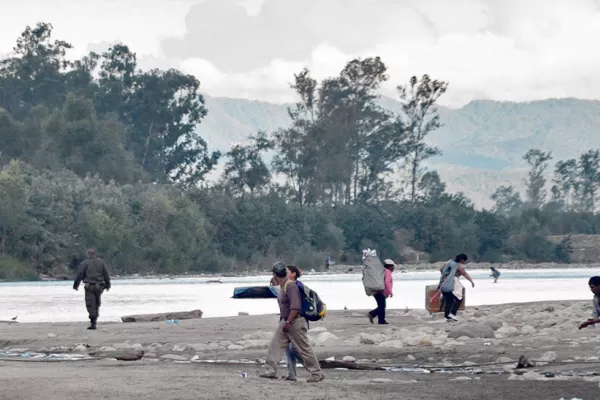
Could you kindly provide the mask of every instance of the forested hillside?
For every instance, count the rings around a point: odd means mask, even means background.
[[[442,126],[430,134],[426,142],[442,150],[441,154],[426,161],[426,165],[439,170],[441,176],[447,183],[449,192],[463,191],[480,207],[490,207],[489,197],[497,187],[512,182],[521,189],[525,189],[522,181],[526,175],[526,164],[522,157],[530,148],[542,148],[553,153],[556,160],[577,157],[584,149],[600,148],[600,135],[594,133],[600,121],[600,101],[573,99],[550,99],[523,103],[501,102],[482,100],[476,100],[459,109],[438,107]],[[291,122],[287,113],[288,104],[274,104],[253,100],[207,97],[206,102],[210,112],[198,129],[210,146],[225,152],[233,145],[245,142],[254,133],[260,130],[270,132],[279,127],[287,127]],[[394,113],[401,113],[402,103],[395,99],[383,97],[376,101],[382,107]],[[270,159],[270,153],[265,156]]]
[[[290,107],[287,124],[280,113],[265,132],[254,132],[251,139],[221,152],[210,150],[200,135],[205,117],[213,112],[199,93],[200,83],[195,77],[172,70],[141,71],[137,66],[135,53],[125,45],[115,45],[103,54],[92,53],[76,62],[65,57],[71,45],[52,37],[52,25],[43,23],[24,31],[11,55],[0,62],[0,279],[35,279],[39,274],[68,275],[89,246],[96,248],[115,273],[182,273],[265,268],[277,258],[307,268],[320,268],[328,254],[342,262],[357,261],[361,248],[376,247],[382,256],[401,260],[402,249],[409,247],[429,254],[432,260],[447,259],[457,252],[467,252],[473,260],[500,261],[508,259],[569,262],[569,238],[554,244],[548,234],[598,233],[600,220],[595,214],[599,153],[585,150],[581,157],[557,165],[557,181],[547,196],[545,176],[551,157],[541,149],[528,152],[524,162],[530,169],[526,192],[521,198],[512,187],[501,188],[494,197],[497,207],[492,211],[478,211],[463,194],[448,194],[438,173],[423,164],[441,154],[427,139],[441,128],[443,113],[436,112],[436,103],[449,84],[426,76],[411,78],[399,87],[400,108],[394,113],[380,106],[379,85],[388,78],[385,63],[378,58],[351,60],[340,74],[318,83],[306,69],[291,77],[300,102]],[[208,184],[205,178],[219,163],[223,173],[219,182]],[[267,151],[274,155],[271,162],[262,157]],[[399,173],[407,178],[398,183]]]

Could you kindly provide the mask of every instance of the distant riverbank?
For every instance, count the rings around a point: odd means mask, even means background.
[[[271,274],[269,269],[251,270],[234,272],[230,271],[226,272],[178,274],[143,274],[113,275],[113,279],[162,279],[167,280],[181,278],[205,278],[217,281],[221,278],[231,278],[254,277],[267,275]],[[590,268],[588,269],[600,268],[600,263],[571,263],[567,264],[557,263],[529,263],[516,261],[507,263],[467,263],[467,269],[488,269],[492,266],[500,270],[551,269],[569,269]],[[314,275],[337,273],[360,273],[362,269],[362,265],[335,265],[326,270],[322,267],[310,269],[304,268],[304,274],[316,274]],[[426,271],[439,269],[445,262],[438,262],[436,263],[402,264],[398,264],[398,271]],[[39,275],[39,281],[61,281],[74,279],[71,277],[54,277],[47,275]],[[12,279],[10,282],[19,282]],[[0,282],[9,282],[1,280]]]

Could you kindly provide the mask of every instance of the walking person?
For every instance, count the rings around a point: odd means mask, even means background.
[[[377,303],[377,308],[373,310],[368,313],[369,320],[373,325],[375,317],[379,318],[378,319],[378,324],[384,325],[389,323],[385,319],[386,311],[386,302],[388,297],[393,297],[393,281],[392,274],[395,268],[395,264],[392,260],[388,259],[384,261],[385,274],[384,272],[384,290],[373,295]]]
[[[475,285],[472,279],[465,269],[464,266],[468,258],[466,254],[462,253],[456,256],[454,260],[450,260],[440,269],[441,275],[438,287],[443,297],[444,305],[444,316],[447,321],[457,321],[456,315],[452,312],[458,309],[455,305],[455,297],[453,293],[455,282],[455,277],[457,272],[471,282],[473,288]]]
[[[286,349],[286,357],[288,369],[288,376],[284,379],[291,381],[297,381],[297,372],[296,367],[298,362],[304,364],[302,359],[297,351],[294,347],[292,343],[289,343]],[[298,268],[294,266],[287,266],[287,279],[291,281],[295,281],[302,276],[302,271]]]
[[[491,273],[490,277],[491,276],[494,280],[494,283],[497,283],[498,279],[501,274],[495,267],[490,267]]]
[[[291,343],[298,354],[303,361],[303,364],[311,376],[307,381],[313,383],[322,381],[324,377],[317,358],[308,341],[308,321],[299,314],[302,309],[302,301],[299,289],[294,280],[287,279],[289,271],[283,263],[279,262],[272,267],[273,274],[281,288],[278,297],[278,302],[280,310],[280,320],[269,347],[266,365],[269,371],[261,376],[267,378],[274,379],[278,379],[278,364],[282,357],[284,349]]]
[[[77,291],[82,280],[85,285],[85,303],[89,315],[90,323],[89,330],[95,330],[101,303],[101,297],[104,290],[108,291],[111,286],[110,277],[106,266],[103,260],[96,256],[94,249],[87,249],[87,259],[80,264],[78,272],[74,282],[73,289]]]

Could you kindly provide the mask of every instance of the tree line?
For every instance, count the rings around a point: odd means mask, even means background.
[[[356,262],[363,247],[377,248],[382,255],[400,260],[407,247],[427,254],[432,261],[446,259],[460,250],[477,260],[496,262],[513,259],[569,262],[569,242],[554,244],[547,239],[549,234],[596,233],[600,225],[595,213],[598,151],[586,153],[579,159],[558,163],[551,201],[545,202],[546,168],[551,155],[534,149],[525,156],[531,167],[526,201],[511,187],[502,187],[494,194],[495,210],[479,210],[461,193],[450,195],[436,170],[427,170],[422,163],[442,152],[427,143],[427,135],[442,125],[435,106],[449,84],[424,75],[397,87],[403,107],[397,115],[379,106],[378,88],[389,79],[385,63],[378,57],[351,60],[337,76],[317,82],[307,68],[295,75],[291,87],[299,102],[288,110],[292,125],[273,132],[258,132],[246,143],[235,146],[224,155],[210,151],[202,135],[202,120],[207,114],[198,79],[175,70],[139,70],[135,54],[125,44],[114,45],[101,55],[93,52],[75,62],[66,57],[71,44],[52,38],[52,24],[40,23],[26,29],[17,41],[13,53],[0,63],[0,279],[35,279],[39,274],[68,275],[81,259],[87,246],[96,248],[116,273],[173,273],[236,271],[262,268],[278,258],[309,268],[321,268],[328,254],[340,262]],[[218,182],[208,182],[206,176],[222,161],[224,170]]]

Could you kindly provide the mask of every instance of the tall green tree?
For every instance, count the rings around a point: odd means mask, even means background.
[[[67,70],[72,64],[66,57],[66,52],[72,48],[71,44],[60,40],[51,40],[53,26],[48,23],[39,23],[33,28],[28,26],[18,39],[12,56],[0,61],[0,107],[5,109],[15,118],[19,120],[23,119],[34,105],[43,104],[51,108],[60,107],[67,94],[71,89],[64,78]]]
[[[389,185],[389,176],[408,152],[408,137],[401,122],[377,105],[378,89],[387,79],[387,68],[379,57],[351,60],[338,76],[326,79],[319,85],[307,69],[296,75],[293,87],[300,97],[300,101],[290,112],[292,127],[275,133],[275,141],[278,154],[273,165],[276,171],[286,176],[293,193],[300,204],[365,204],[379,201]]]
[[[515,190],[513,186],[501,186],[492,194],[491,199],[495,201],[494,212],[505,217],[515,216],[522,208],[523,203],[521,199],[520,194]]]
[[[577,188],[580,206],[583,211],[591,213],[595,212],[597,204],[597,197],[600,186],[600,150],[589,150],[581,155],[578,164],[579,180]]]
[[[554,183],[552,190],[555,200],[559,201],[564,204],[564,207],[568,210],[572,209],[574,196],[578,189],[578,169],[577,162],[574,158],[566,161],[559,161],[556,163],[553,181]]]
[[[545,172],[548,167],[548,163],[552,158],[551,152],[545,152],[538,149],[530,149],[523,157],[529,166],[528,178],[525,181],[527,189],[527,199],[533,208],[540,208],[544,203],[546,199],[546,188],[545,190],[546,181]]]
[[[438,100],[446,91],[449,83],[443,81],[433,80],[426,74],[420,79],[413,75],[408,84],[397,88],[402,105],[402,119],[409,136],[409,150],[407,167],[410,175],[410,200],[414,203],[417,199],[417,194],[418,185],[422,171],[422,162],[434,156],[441,154],[440,150],[427,144],[426,139],[427,135],[441,126],[438,110],[434,107]]]
[[[227,186],[237,195],[242,195],[249,191],[251,196],[261,192],[271,182],[271,172],[262,157],[262,153],[273,148],[273,142],[267,136],[265,132],[259,132],[257,135],[250,138],[251,143],[245,146],[239,145],[234,146],[226,155],[227,159],[224,171],[224,180]]]

